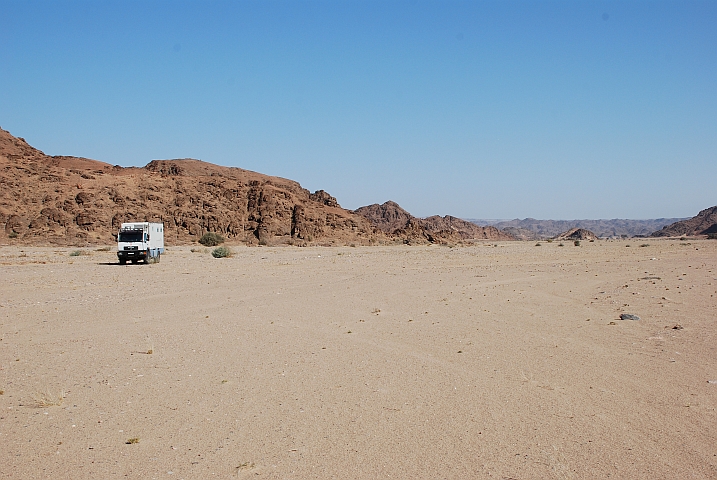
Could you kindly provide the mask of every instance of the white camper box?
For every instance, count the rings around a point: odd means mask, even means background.
[[[155,262],[159,262],[161,255],[164,251],[164,230],[163,223],[139,222],[132,223],[122,223],[117,237],[118,241],[118,249],[117,253],[120,264],[125,264],[129,259],[132,263],[136,263],[143,259],[145,263]]]

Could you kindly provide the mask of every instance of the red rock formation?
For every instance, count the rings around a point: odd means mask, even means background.
[[[481,227],[454,217],[415,218],[393,202],[361,208],[354,212],[341,208],[336,199],[323,190],[311,193],[294,181],[241,169],[220,166],[193,159],[153,160],[143,168],[133,167],[125,168],[90,159],[64,156],[48,156],[0,128],[0,241],[7,243],[62,244],[111,243],[122,221],[162,221],[165,226],[165,240],[169,245],[192,242],[208,231],[220,233],[231,241],[266,244],[368,244],[401,241],[408,243],[438,242],[443,243],[474,239],[511,240],[515,238],[492,227]]]
[[[63,156],[50,157],[0,128],[0,238],[3,242],[24,243],[107,243],[112,241],[120,224],[125,221],[162,221],[165,225],[165,238],[169,244],[191,242],[207,231],[218,232],[232,240],[250,243],[369,243],[386,240],[385,235],[376,229],[364,218],[340,207],[335,198],[321,190],[312,194],[296,182],[236,168],[223,167],[192,159],[151,161],[145,168],[124,168],[89,159]]]

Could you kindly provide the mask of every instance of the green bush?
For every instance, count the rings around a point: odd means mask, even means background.
[[[8,236],[9,238],[13,239],[18,237],[18,233],[13,230]]]
[[[69,255],[73,257],[75,256],[79,256],[84,255],[84,252],[80,250],[71,251]]]
[[[575,240],[574,243],[575,246],[580,246],[580,240]]]
[[[224,242],[224,238],[220,235],[214,232],[207,232],[199,239],[199,243],[203,245],[208,247],[215,246],[219,245]]]
[[[212,252],[212,256],[215,258],[222,258],[231,257],[233,253],[228,247],[223,246],[215,248]]]

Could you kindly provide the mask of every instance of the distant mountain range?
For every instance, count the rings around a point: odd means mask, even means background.
[[[539,220],[531,218],[521,219],[494,221],[476,219],[470,221],[482,226],[493,226],[524,240],[534,240],[554,237],[574,228],[579,228],[589,230],[599,237],[621,237],[648,236],[664,227],[687,219],[681,218],[665,218],[641,220],[617,219],[583,220]]]

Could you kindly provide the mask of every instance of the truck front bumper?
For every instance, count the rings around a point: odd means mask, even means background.
[[[147,258],[147,250],[122,250],[117,252],[117,255],[120,260],[143,260]]]

